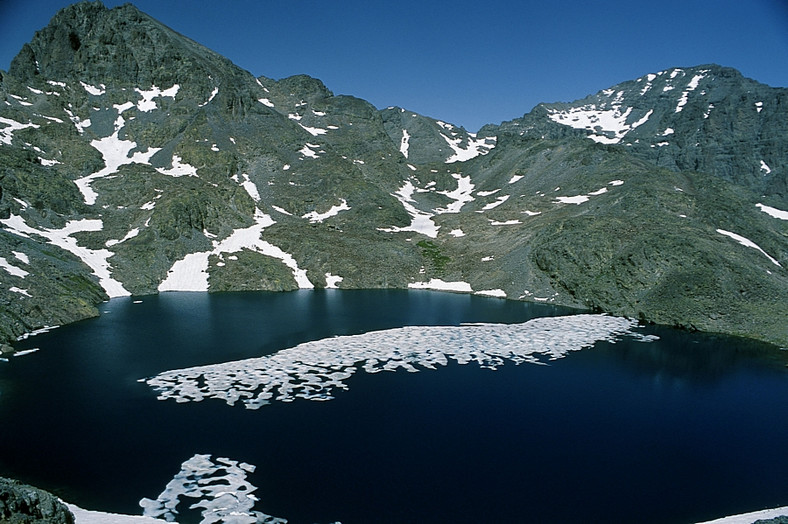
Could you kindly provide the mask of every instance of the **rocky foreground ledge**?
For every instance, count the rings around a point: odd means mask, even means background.
[[[0,478],[0,522],[7,524],[73,524],[75,520],[73,515],[63,503],[54,495],[12,479]]]

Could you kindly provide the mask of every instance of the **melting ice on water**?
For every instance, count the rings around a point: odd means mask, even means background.
[[[482,367],[494,369],[507,361],[541,363],[540,357],[552,360],[564,357],[567,353],[590,347],[598,341],[614,341],[625,335],[639,336],[630,331],[637,324],[633,320],[602,315],[583,314],[559,317],[544,317],[517,324],[476,324],[457,326],[410,326],[349,336],[343,336],[308,342],[262,357],[163,372],[151,378],[141,379],[157,391],[161,400],[174,399],[178,402],[200,401],[206,398],[219,398],[231,406],[240,400],[247,409],[256,409],[275,400],[289,402],[298,397],[313,400],[331,400],[334,389],[349,389],[345,381],[360,369],[370,373],[403,369],[410,372],[447,365],[449,358],[463,364],[475,361]]]

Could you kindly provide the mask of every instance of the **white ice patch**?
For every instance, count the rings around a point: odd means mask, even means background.
[[[302,289],[315,287],[307,278],[305,270],[299,268],[294,258],[289,254],[260,238],[264,229],[275,223],[270,216],[257,209],[254,218],[255,224],[249,227],[236,230],[230,235],[221,241],[213,241],[213,250],[188,254],[182,259],[175,262],[165,278],[158,287],[158,291],[207,291],[209,286],[208,277],[208,264],[210,255],[219,255],[223,253],[235,253],[244,249],[248,249],[280,260],[292,270],[294,278],[298,286]]]
[[[11,145],[13,137],[15,131],[27,128],[40,128],[40,125],[31,123],[21,123],[4,117],[0,117],[0,124],[6,124],[0,131],[0,143]]]
[[[259,522],[265,522],[273,524],[286,524],[286,520],[273,517],[252,509],[259,498],[252,494],[258,489],[247,481],[247,474],[255,471],[255,466],[221,457],[212,460],[210,455],[197,454],[182,464],[180,472],[169,482],[162,493],[154,500],[144,498],[139,502],[145,517],[174,522],[179,516],[178,506],[181,502],[181,498],[195,500],[187,507],[192,510],[200,509],[202,517],[201,524],[211,524],[221,522],[237,524],[253,524]]]
[[[302,218],[308,219],[312,223],[321,223],[325,220],[331,217],[335,216],[342,211],[352,209],[348,205],[346,199],[341,199],[341,204],[332,206],[329,210],[323,213],[318,213],[317,211],[313,211],[302,216]]]
[[[22,217],[16,215],[12,215],[7,219],[0,220],[10,232],[28,238],[30,234],[40,236],[46,239],[52,244],[72,253],[93,270],[93,274],[98,277],[100,285],[110,297],[127,296],[131,294],[119,282],[111,277],[111,267],[107,259],[115,253],[105,249],[95,250],[79,246],[76,239],[70,236],[78,232],[93,231],[99,231],[104,227],[101,219],[86,219],[70,221],[62,229],[54,230],[46,229],[38,230],[27,225]]]
[[[611,109],[598,109],[594,104],[588,104],[583,106],[571,108],[567,110],[552,110],[548,116],[554,122],[577,129],[585,129],[593,132],[587,136],[596,142],[610,144],[619,143],[626,134],[646,122],[654,110],[650,110],[642,118],[632,123],[626,123],[632,111],[631,106],[622,112],[622,106],[616,105]]]
[[[764,205],[760,203],[755,205],[762,211],[775,218],[783,220],[788,220],[788,211],[779,210],[779,209]]]
[[[16,266],[7,261],[7,259],[3,257],[0,257],[0,268],[4,269],[7,273],[13,276],[24,278],[29,274],[29,272]]]
[[[426,235],[432,238],[436,238],[438,233],[439,227],[432,220],[432,214],[418,210],[413,204],[415,201],[412,196],[416,188],[409,179],[396,193],[391,194],[400,201],[405,209],[412,218],[411,224],[406,227],[402,227],[378,228],[379,231],[388,232],[400,232],[411,231]]]
[[[164,372],[154,377],[143,380],[157,392],[160,400],[173,399],[179,402],[198,402],[208,398],[221,399],[231,406],[240,401],[248,409],[256,409],[274,400],[289,402],[297,398],[322,401],[332,399],[334,389],[348,389],[347,380],[360,369],[368,373],[401,369],[411,372],[447,365],[449,358],[463,364],[476,361],[481,367],[495,369],[508,361],[516,363],[542,363],[543,359],[555,360],[564,357],[570,352],[588,348],[600,341],[614,341],[625,335],[631,335],[637,321],[616,317],[586,314],[560,317],[544,317],[517,324],[475,324],[459,326],[410,326],[349,336],[341,336],[308,342],[262,357]]]
[[[117,172],[120,166],[134,163],[149,164],[151,157],[161,148],[148,148],[146,152],[137,151],[129,158],[129,152],[138,147],[136,142],[121,139],[117,136],[125,123],[123,116],[118,116],[115,122],[113,134],[108,137],[92,140],[90,145],[101,153],[105,164],[103,169],[74,181],[84,198],[86,204],[91,205],[95,204],[98,194],[89,186],[94,179],[102,178]]]
[[[731,232],[720,229],[715,230],[721,234],[729,237],[735,240],[741,244],[747,247],[753,248],[760,252],[770,260],[774,264],[780,267],[782,267],[780,263],[775,259],[769,255],[761,248],[756,244],[750,240],[746,238]]]
[[[408,157],[409,145],[410,136],[407,130],[403,128],[403,134],[400,145],[400,151],[406,159]]]

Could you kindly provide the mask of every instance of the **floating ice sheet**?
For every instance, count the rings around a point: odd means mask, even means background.
[[[171,522],[177,519],[179,514],[178,507],[181,498],[195,499],[194,503],[189,506],[190,510],[200,509],[202,517],[201,524],[210,524],[220,522],[230,522],[239,524],[263,522],[274,524],[286,524],[287,520],[274,517],[252,510],[258,499],[252,494],[257,488],[247,481],[246,474],[254,472],[256,466],[220,457],[212,460],[210,455],[197,454],[182,464],[180,472],[167,485],[162,493],[154,500],[143,498],[140,502],[145,517],[164,519]]]
[[[598,341],[613,341],[632,332],[635,322],[629,319],[600,315],[583,314],[559,317],[545,317],[518,324],[478,324],[458,326],[410,326],[350,336],[343,336],[308,342],[262,357],[211,365],[168,371],[142,381],[157,391],[159,400],[173,399],[179,402],[197,402],[207,398],[223,399],[230,406],[240,401],[247,409],[256,409],[273,401],[291,402],[297,398],[322,401],[332,399],[334,389],[348,389],[346,381],[360,369],[368,373],[403,369],[410,372],[447,365],[449,358],[461,364],[476,362],[482,367],[494,369],[508,361],[518,364],[525,362],[535,363],[562,358],[570,352],[590,347]]]

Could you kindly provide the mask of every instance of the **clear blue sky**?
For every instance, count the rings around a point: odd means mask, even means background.
[[[597,2],[585,0],[518,1],[488,0],[437,2],[402,0],[397,2],[270,0],[136,0],[134,5],[181,33],[218,52],[254,74],[278,79],[302,72],[321,79],[335,94],[350,94],[367,100],[379,108],[396,105],[476,131],[485,123],[495,123],[521,116],[540,102],[572,101],[626,80],[673,67],[713,63],[738,68],[744,75],[773,86],[788,87],[788,0],[608,0]],[[13,55],[62,7],[70,3],[66,0],[0,0],[0,69],[7,70]],[[106,7],[121,5],[124,1],[104,0]]]

